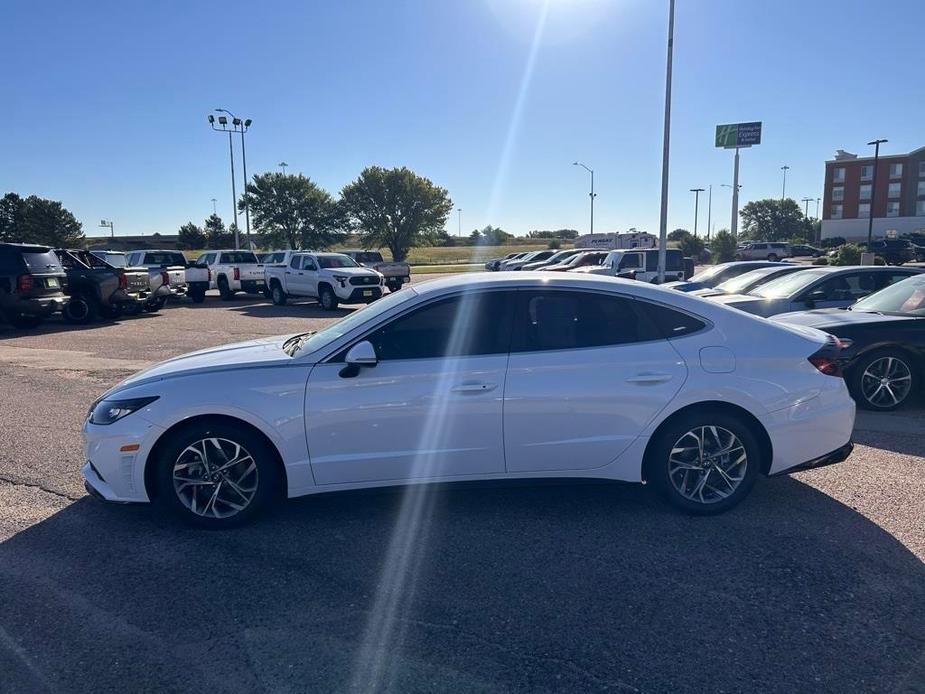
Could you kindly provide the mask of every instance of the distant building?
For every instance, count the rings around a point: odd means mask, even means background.
[[[588,234],[577,237],[574,241],[574,248],[624,249],[633,248],[655,248],[657,244],[657,237],[649,233],[632,230],[627,232],[615,232]]]
[[[898,236],[915,231],[925,231],[925,146],[906,154],[884,155],[879,156],[877,175],[877,190],[873,191],[873,157],[863,157],[841,150],[836,151],[835,158],[826,162],[821,238],[841,237],[853,241],[866,240],[870,211],[873,204],[873,238],[883,238],[893,229]]]
[[[88,249],[95,249],[118,250],[122,251],[148,249],[170,249],[177,248],[179,236],[175,234],[153,234],[151,235],[117,236],[113,237],[107,236],[86,237],[86,245]]]

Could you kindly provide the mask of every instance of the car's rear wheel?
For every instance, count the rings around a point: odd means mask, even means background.
[[[776,253],[772,253],[768,254],[767,259],[769,261],[775,262],[779,260],[779,258]]]
[[[679,417],[661,430],[648,453],[646,464],[646,477],[670,504],[688,513],[703,515],[721,513],[737,505],[750,491],[757,477],[761,463],[760,447],[750,427],[738,417],[725,412],[708,410]]]
[[[62,314],[65,320],[69,323],[82,325],[90,323],[96,316],[97,308],[94,301],[83,295],[74,295],[63,307]]]
[[[250,430],[223,423],[193,425],[182,430],[162,450],[157,463],[158,502],[185,522],[205,528],[218,529],[234,527],[248,522],[280,496],[280,481],[275,455],[265,440]]]
[[[879,411],[890,411],[898,408],[908,401],[918,384],[917,373],[910,358],[902,352],[891,350],[879,350],[860,360],[849,374],[848,383],[852,394],[859,406],[865,409]]]
[[[189,294],[194,304],[195,303],[203,303],[205,299],[206,295],[205,290],[196,289],[194,290],[190,290]]]
[[[163,308],[166,304],[166,297],[161,297],[156,299],[150,300],[144,305],[144,311],[151,313],[157,312]]]
[[[224,277],[220,277],[217,283],[217,286],[220,293],[221,299],[227,301],[232,300],[234,296],[234,292],[230,288],[227,279]]]
[[[271,297],[274,304],[278,306],[284,306],[287,301],[287,297],[281,286],[278,282],[275,281],[271,289]]]

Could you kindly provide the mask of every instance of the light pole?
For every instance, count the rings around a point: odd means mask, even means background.
[[[675,8],[675,0],[669,0],[669,15],[667,49],[665,102],[664,117],[663,148],[659,237],[658,270],[658,283],[663,283],[665,278],[666,260],[669,169],[671,98],[673,43]]]
[[[708,201],[708,213],[707,236],[707,240],[709,240],[711,235],[711,227],[712,205],[712,183],[707,187],[709,188]]]
[[[732,217],[730,231],[735,239],[737,236],[737,223],[738,201],[738,193],[742,186],[741,184],[732,185],[730,184],[721,184],[721,187],[730,188],[732,192]],[[736,162],[738,162],[738,148],[736,151]],[[738,170],[738,166],[736,164],[736,171]]]
[[[239,233],[237,221],[236,189],[235,182],[232,133],[234,131],[227,128],[228,120],[224,115],[217,118],[210,114],[207,118],[212,129],[217,132],[227,132],[228,135],[230,158],[233,217],[235,230],[234,235],[234,243],[235,249],[239,249]],[[221,127],[215,127],[216,119]]]
[[[217,211],[216,204],[217,200],[216,198],[212,198],[211,200],[213,208],[213,215],[217,215]]]
[[[244,181],[244,199],[246,223],[246,234],[248,249],[252,248],[251,242],[249,212],[249,197],[247,192],[248,176],[247,178],[246,160],[245,135],[252,123],[252,119],[240,119],[226,109],[214,109],[218,112],[225,113],[232,117],[232,127],[240,132],[241,139],[242,165]]]
[[[699,209],[699,192],[705,192],[705,189],[699,188],[691,189],[690,188],[690,192],[695,192],[695,208],[694,231],[694,236],[697,236]]]
[[[785,192],[786,190],[786,181],[787,171],[791,168],[787,165],[785,165],[780,168],[783,172],[783,178],[782,191],[781,201],[782,203],[786,196]]]
[[[888,139],[878,139],[867,143],[876,147],[875,150],[873,168],[871,201],[869,214],[867,242],[869,248],[872,238],[872,227],[874,215],[874,210],[876,198],[876,191],[878,172],[878,164],[880,144],[888,142]]]
[[[458,229],[457,236],[461,238],[461,214],[462,210],[461,208],[457,208],[458,216]]]
[[[816,200],[816,205],[815,218],[819,220],[819,208],[821,200],[822,199],[817,197]]]
[[[285,175],[286,173],[286,169],[289,165],[284,161],[278,164],[282,171],[282,174]]]
[[[102,227],[109,227],[111,234],[111,238],[114,239],[114,225],[112,220],[108,220],[102,219],[99,226]]]
[[[808,207],[809,203],[814,199],[810,197],[805,197],[801,201],[805,203],[805,210],[804,215],[808,220]]]
[[[580,166],[590,173],[590,234],[594,235],[594,202],[596,195],[594,191],[594,173],[593,169],[578,161],[573,162],[573,166]]]

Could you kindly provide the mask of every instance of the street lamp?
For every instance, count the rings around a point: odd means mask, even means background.
[[[709,241],[711,234],[711,228],[712,206],[712,183],[707,187],[709,188],[708,199],[708,218],[707,233],[706,237]]]
[[[668,188],[669,178],[670,124],[672,73],[673,41],[675,9],[675,0],[669,0],[669,15],[667,49],[665,102],[664,115],[663,146],[659,234],[658,271],[658,283],[663,283],[665,279],[667,239]]]
[[[873,168],[871,202],[869,212],[867,243],[869,249],[872,238],[872,228],[876,196],[878,171],[878,164],[880,144],[888,142],[888,139],[877,139],[866,144],[875,146],[875,150]]]
[[[813,201],[813,198],[809,197],[804,197],[801,201],[805,203],[805,210],[804,215],[808,220],[808,206],[811,201]]]
[[[461,214],[462,210],[461,208],[457,208],[458,216],[458,229],[457,236],[461,238]]]
[[[213,215],[217,215],[217,211],[216,206],[217,199],[212,197],[211,201],[213,206]]]
[[[101,227],[109,227],[111,234],[111,238],[114,239],[114,225],[112,220],[108,220],[102,219],[99,225]]]
[[[212,129],[217,132],[228,132],[230,159],[232,195],[233,208],[234,230],[234,243],[235,249],[239,249],[239,234],[237,220],[236,192],[233,153],[232,130],[227,129],[227,119],[224,115],[217,118],[210,113],[207,118]],[[216,120],[221,127],[216,127]]]
[[[782,191],[781,202],[783,202],[786,196],[785,194],[786,188],[786,181],[787,171],[791,168],[787,165],[785,165],[780,168],[783,172],[783,178]]]
[[[284,161],[278,164],[282,171],[282,174],[285,175],[286,173],[286,169],[289,165]]]
[[[596,196],[594,189],[594,173],[593,169],[578,161],[573,162],[573,166],[580,166],[590,173],[590,234],[594,235],[594,200]]]
[[[689,191],[695,193],[695,209],[694,232],[694,236],[697,236],[699,204],[699,192],[705,192],[705,189],[699,188],[694,188]]]
[[[232,117],[232,122],[233,128],[240,132],[241,139],[242,161],[242,167],[244,179],[244,199],[246,223],[246,234],[248,249],[252,248],[251,243],[249,212],[249,198],[247,190],[248,179],[246,165],[246,160],[245,135],[252,123],[252,119],[240,119],[226,109],[214,109],[218,112],[225,113]]]

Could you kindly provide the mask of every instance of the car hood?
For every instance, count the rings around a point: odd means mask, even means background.
[[[775,321],[792,325],[799,325],[817,328],[826,328],[864,324],[870,324],[882,322],[892,322],[910,320],[916,320],[916,316],[906,316],[891,314],[886,315],[878,313],[859,311],[852,311],[840,309],[819,309],[815,310],[785,313],[772,317]]]
[[[379,273],[373,269],[365,267],[349,267],[345,268],[326,268],[321,271],[335,275],[349,276],[363,276],[378,275]]]
[[[190,375],[204,372],[237,368],[245,366],[252,367],[291,363],[291,359],[282,349],[282,345],[291,335],[283,335],[220,346],[197,351],[166,360],[133,375],[116,386],[110,392],[163,379]]]

